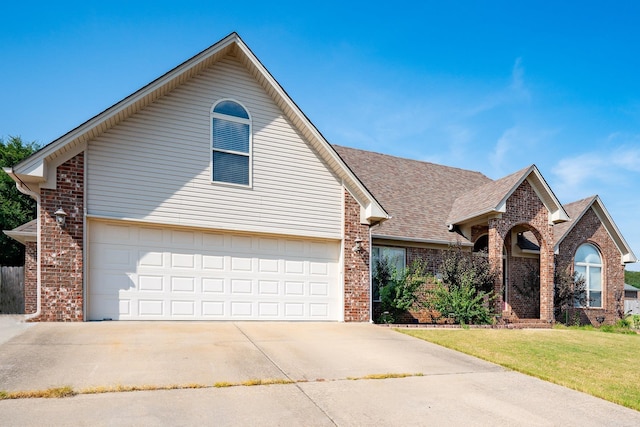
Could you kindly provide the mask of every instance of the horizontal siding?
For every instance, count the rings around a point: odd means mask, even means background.
[[[87,181],[88,190],[87,201],[89,215],[181,225],[262,232],[273,232],[306,236],[341,238],[342,191],[340,183],[258,84],[240,64],[233,60],[224,60],[90,142],[88,146]],[[244,104],[252,116],[253,154],[253,188],[248,188],[211,184],[210,179],[210,109],[214,102],[222,98],[233,98]]]

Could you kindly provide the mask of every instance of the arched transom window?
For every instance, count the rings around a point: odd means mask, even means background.
[[[575,256],[575,271],[584,278],[585,282],[586,296],[586,307],[602,308],[602,263],[600,254],[597,248],[590,244],[583,244],[578,249]]]
[[[212,112],[212,181],[250,186],[251,181],[251,119],[246,109],[237,102],[230,100],[223,100],[214,105]]]

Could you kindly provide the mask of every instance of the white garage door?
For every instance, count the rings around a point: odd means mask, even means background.
[[[89,225],[89,257],[88,320],[114,319],[127,320],[339,320],[342,307],[339,264],[340,244],[335,241],[312,241],[283,238],[161,228],[93,221]]]

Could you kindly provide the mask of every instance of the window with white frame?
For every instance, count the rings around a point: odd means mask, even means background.
[[[236,101],[226,99],[220,101],[213,106],[211,117],[212,123],[212,135],[211,139],[212,149],[212,181],[249,186],[251,182],[251,119],[246,109]]]
[[[405,248],[377,246],[373,246],[372,251],[372,288],[374,301],[380,301],[380,288],[388,283],[394,274],[403,272],[405,268]]]
[[[585,280],[586,300],[586,307],[595,308],[602,308],[603,304],[602,297],[602,265],[600,253],[594,245],[586,243],[580,246],[577,251],[575,257],[575,271]]]

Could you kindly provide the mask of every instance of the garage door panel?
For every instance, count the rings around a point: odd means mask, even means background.
[[[341,307],[339,256],[340,242],[321,242],[272,237],[239,235],[186,230],[175,230],[133,225],[113,225],[96,221],[90,223],[88,314],[89,319],[109,318],[126,320],[151,319],[292,320],[338,320]]]

